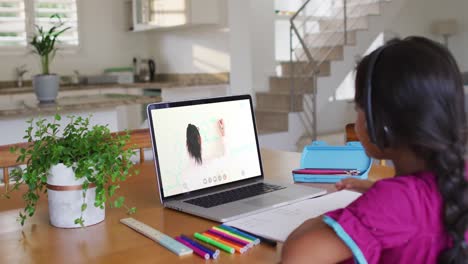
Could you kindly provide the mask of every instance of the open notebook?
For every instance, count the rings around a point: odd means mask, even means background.
[[[267,211],[249,216],[225,223],[225,225],[231,226],[262,237],[280,242],[284,242],[290,233],[307,219],[313,218],[321,215],[329,211],[345,207],[358,198],[361,194],[356,192],[344,190],[326,195],[316,198],[306,200],[280,207]]]

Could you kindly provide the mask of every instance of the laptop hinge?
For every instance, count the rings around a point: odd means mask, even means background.
[[[224,184],[220,186],[212,187],[207,190],[201,190],[188,193],[165,199],[163,203],[163,205],[168,202],[180,200],[184,200],[200,196],[202,196],[219,192],[231,189],[239,188],[241,186],[248,185],[260,182],[264,182],[262,178],[259,178],[255,179],[245,180],[243,181],[238,183]]]

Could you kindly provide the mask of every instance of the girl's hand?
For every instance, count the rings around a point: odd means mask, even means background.
[[[348,178],[336,183],[335,186],[337,190],[342,190],[347,189],[352,190],[363,193],[373,186],[374,182],[373,182],[369,180],[363,180],[351,178]]]
[[[218,122],[218,126],[222,137],[223,136],[225,135],[224,124],[224,123],[223,119],[219,119]]]

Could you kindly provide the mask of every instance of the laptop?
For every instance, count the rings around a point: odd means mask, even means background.
[[[325,194],[324,190],[311,187],[290,184],[288,185],[267,181],[264,176],[258,142],[251,95],[239,95],[184,101],[155,103],[147,106],[147,110],[160,198],[163,206],[169,208],[220,222],[225,222],[280,206]]]

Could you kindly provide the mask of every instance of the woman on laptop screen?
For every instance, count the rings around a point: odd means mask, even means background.
[[[197,165],[203,165],[202,138],[198,127],[192,124],[188,124],[186,131],[187,141],[186,139],[187,149],[189,155]],[[217,124],[219,131],[220,138],[219,142],[223,143],[224,133],[224,126],[223,119],[218,119]],[[221,146],[222,150],[222,154],[224,154],[224,146]]]
[[[186,130],[186,141],[187,153],[189,157],[188,165],[182,173],[182,186],[185,191],[189,191],[222,183],[228,179],[228,174],[226,170],[226,142],[223,119],[215,119],[216,121],[212,121],[205,125],[203,130],[191,123],[188,124]]]

